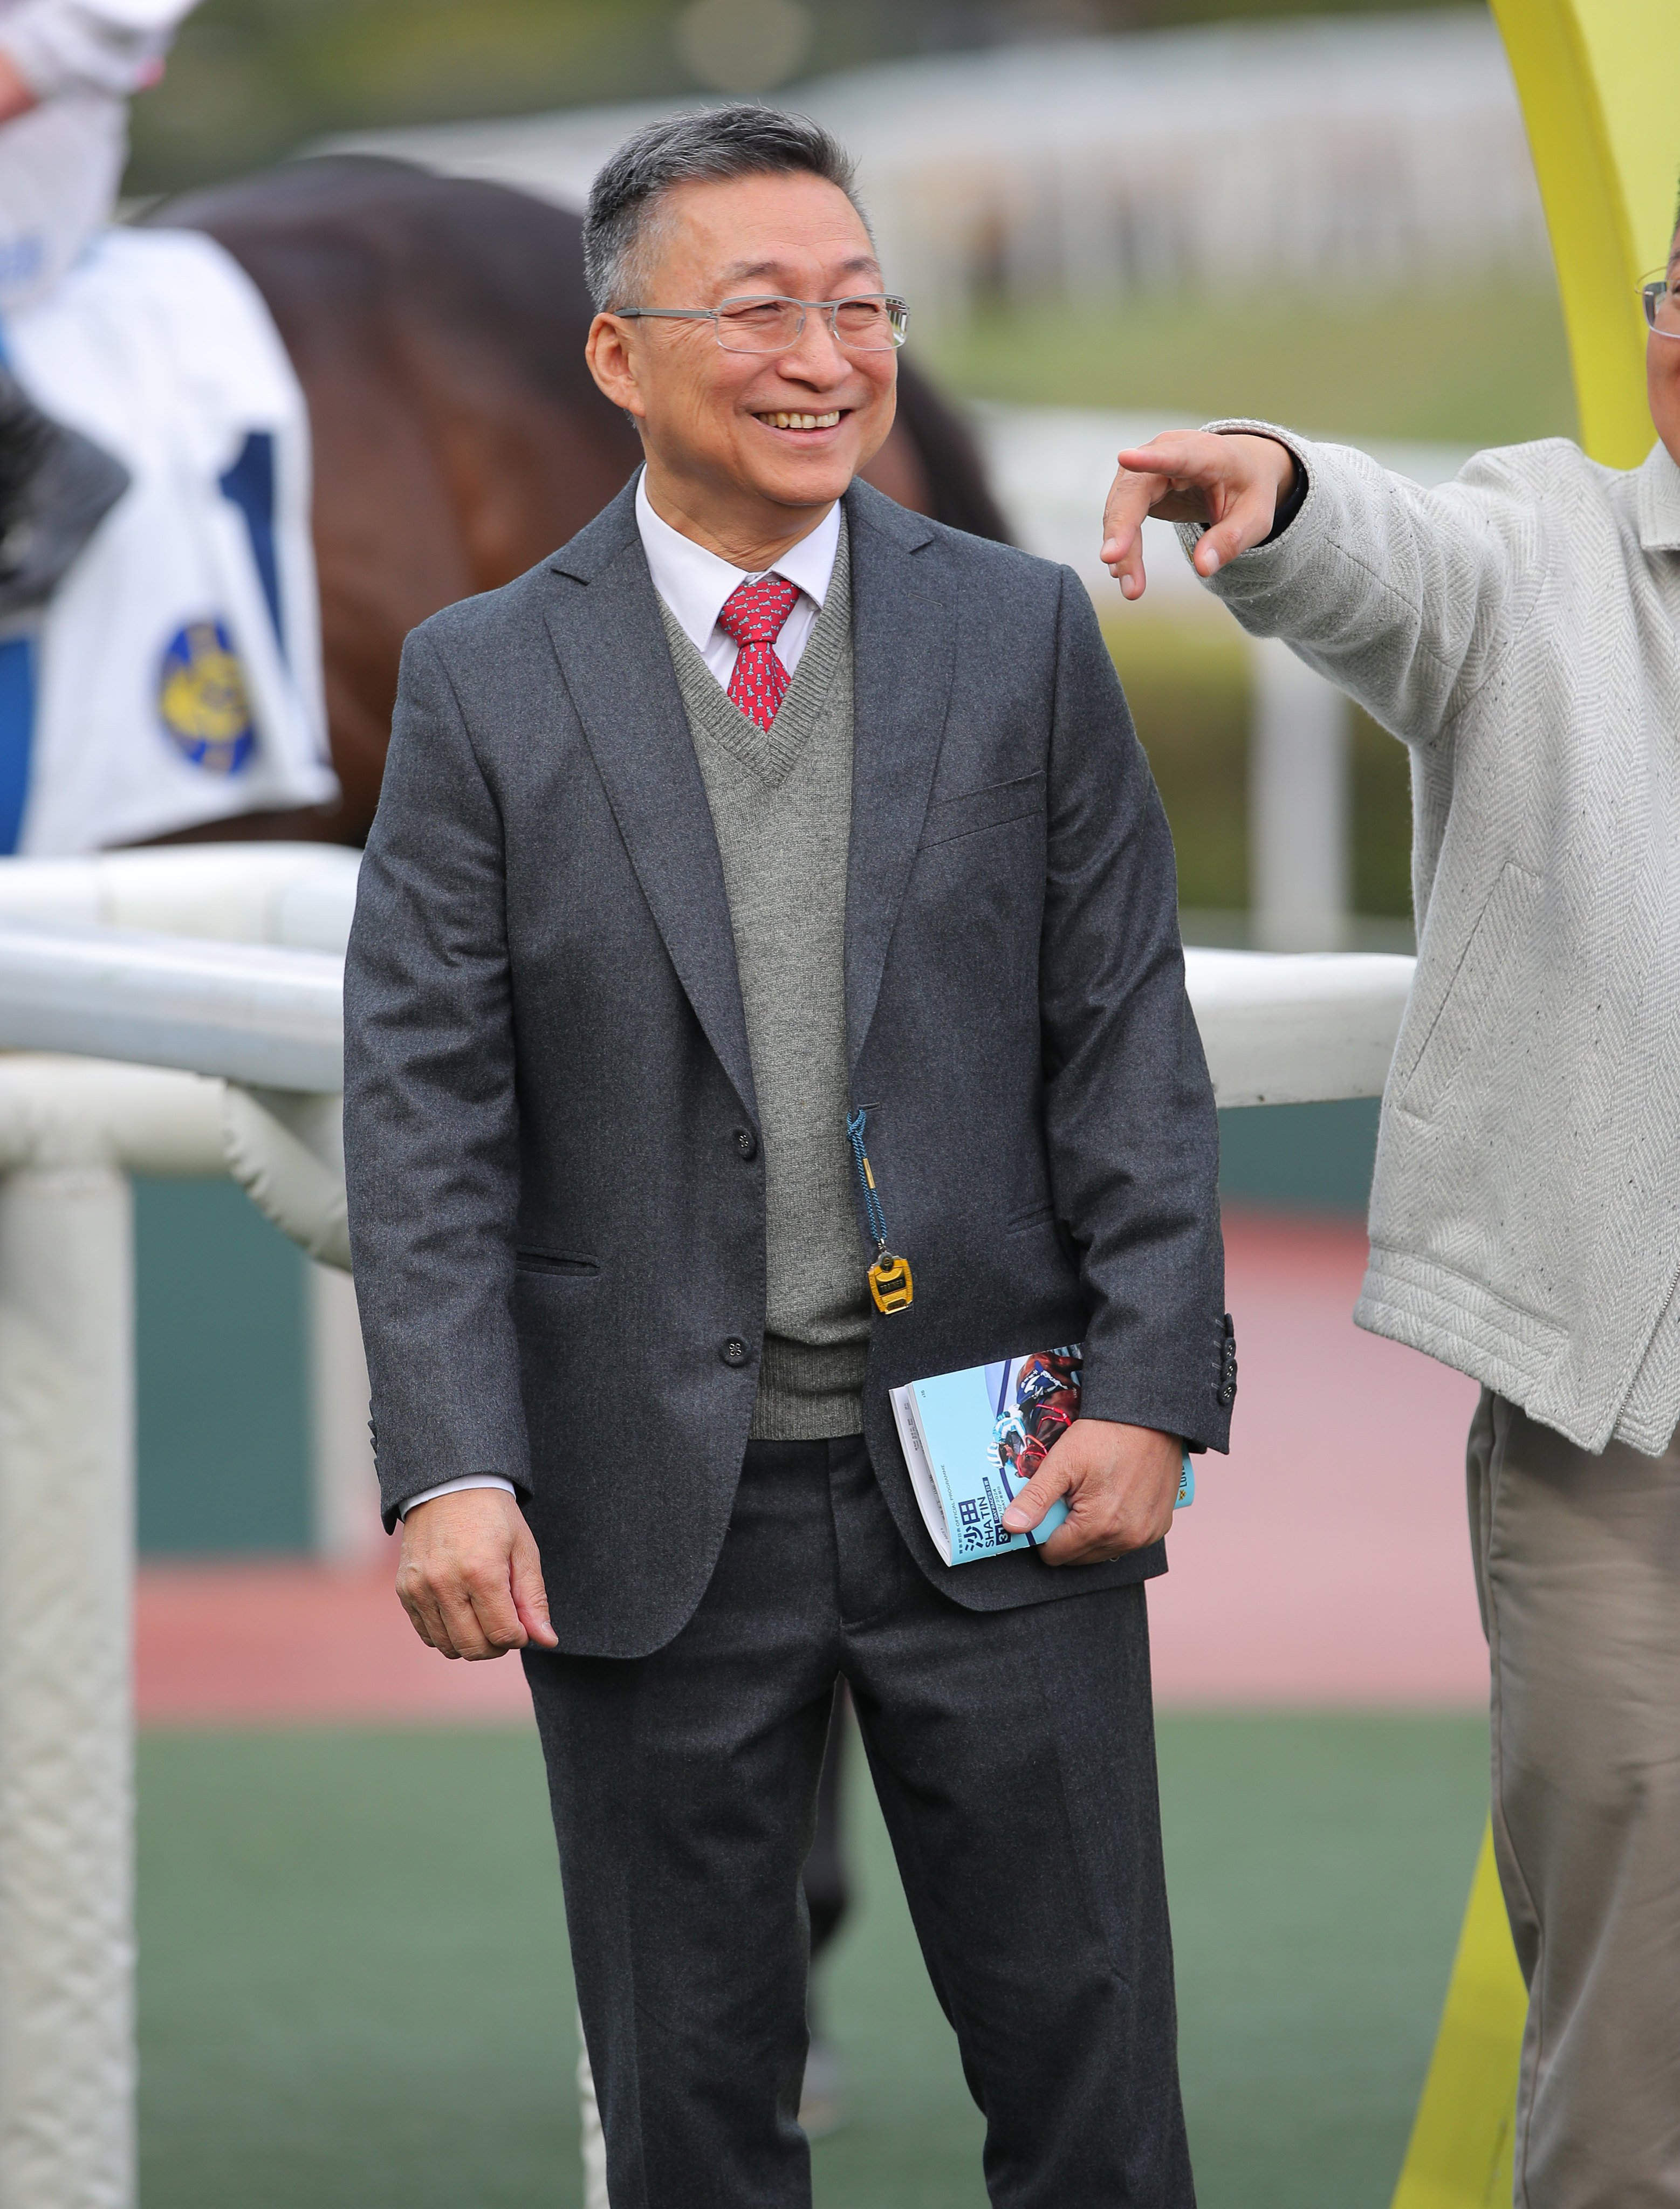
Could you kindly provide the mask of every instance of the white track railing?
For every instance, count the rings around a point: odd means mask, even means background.
[[[342,949],[353,900],[354,857],[309,846],[231,846],[115,855],[94,860],[0,863],[0,2209],[134,2209],[135,2178],[132,1882],[133,1307],[129,1172],[232,1175],[270,1218],[319,1260],[347,1267],[340,1133]],[[1190,952],[1189,990],[1221,1104],[1302,1102],[1378,1093],[1393,1049],[1412,965],[1404,958]]]
[[[196,1071],[246,1083],[329,1094],[342,1089],[342,958],[326,952],[218,942],[0,917],[0,1032],[10,1050],[64,1051]]]

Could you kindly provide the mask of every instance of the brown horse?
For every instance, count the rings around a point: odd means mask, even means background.
[[[189,833],[196,837],[364,839],[378,796],[402,641],[409,629],[446,604],[509,581],[576,532],[620,489],[641,457],[635,430],[593,387],[582,355],[593,309],[584,286],[580,219],[527,194],[382,160],[313,159],[170,202],[150,213],[149,222],[207,232],[240,262],[266,299],[306,394],[314,448],[313,512],[331,749],[343,796],[334,809],[244,814]],[[966,430],[911,364],[901,361],[898,422],[868,477],[900,503],[980,535],[1006,534]]]

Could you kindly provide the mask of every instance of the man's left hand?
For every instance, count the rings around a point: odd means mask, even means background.
[[[1171,1526],[1182,1470],[1183,1445],[1178,1438],[1153,1429],[1082,1417],[1075,1420],[1047,1454],[1041,1466],[1003,1515],[1002,1525],[1009,1533],[1031,1531],[1058,1497],[1066,1496],[1069,1516],[1043,1546],[1042,1556],[1051,1565],[1107,1562],[1162,1539]]]

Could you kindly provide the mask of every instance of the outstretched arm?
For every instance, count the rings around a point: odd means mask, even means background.
[[[1237,424],[1212,433],[1168,434],[1124,453],[1108,501],[1103,557],[1132,599],[1144,588],[1141,524],[1149,513],[1182,526],[1197,572],[1251,633],[1285,639],[1305,661],[1359,701],[1382,725],[1413,745],[1431,744],[1520,630],[1521,616],[1557,548],[1549,544],[1546,515],[1529,485],[1534,466],[1497,453],[1476,456],[1452,483],[1427,491],[1351,448],[1307,442],[1262,425]],[[1299,509],[1275,530],[1282,500]],[[1567,466],[1571,448],[1558,445],[1557,465]]]

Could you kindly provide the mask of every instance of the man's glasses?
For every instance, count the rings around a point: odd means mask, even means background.
[[[708,319],[714,322],[717,342],[723,350],[741,353],[774,355],[792,349],[804,332],[808,314],[822,315],[836,345],[849,352],[890,351],[902,345],[907,334],[908,308],[904,299],[892,295],[875,294],[820,302],[776,296],[729,299],[711,310],[629,309],[614,310],[625,318]]]
[[[1654,333],[1666,337],[1680,339],[1680,284],[1671,285],[1666,274],[1646,280],[1640,288],[1647,323]]]

